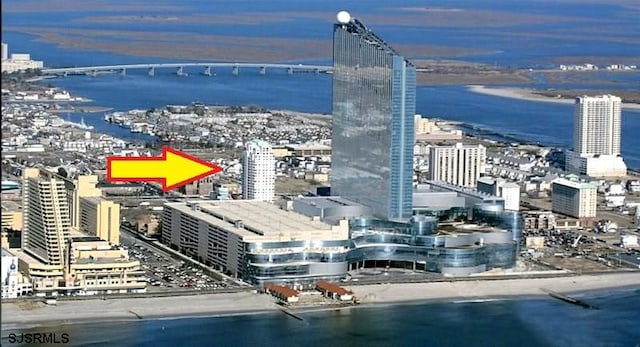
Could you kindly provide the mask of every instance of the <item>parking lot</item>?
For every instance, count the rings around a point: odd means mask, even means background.
[[[121,247],[129,252],[130,257],[139,261],[148,278],[148,291],[153,292],[173,290],[211,290],[228,288],[232,286],[223,281],[217,280],[206,274],[203,270],[192,264],[184,261],[175,259],[169,254],[154,248],[142,241],[134,238],[125,233],[121,233]]]

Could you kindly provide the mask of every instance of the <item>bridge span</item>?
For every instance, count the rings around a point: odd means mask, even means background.
[[[267,69],[286,70],[290,75],[297,72],[326,73],[332,73],[333,66],[319,65],[291,64],[265,63],[257,63],[205,62],[193,62],[191,63],[169,63],[135,64],[103,65],[76,67],[54,68],[43,68],[40,73],[47,75],[60,75],[65,76],[69,74],[83,74],[95,76],[100,73],[115,72],[119,72],[123,75],[126,75],[127,70],[142,69],[147,69],[149,76],[155,76],[155,69],[176,69],[176,75],[187,75],[184,68],[191,67],[199,67],[203,69],[202,74],[210,76],[215,75],[214,68],[231,68],[232,74],[237,75],[240,73],[240,69],[258,69],[260,74],[266,74]]]

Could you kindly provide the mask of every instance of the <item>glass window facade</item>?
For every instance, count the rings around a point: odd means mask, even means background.
[[[332,195],[338,195],[370,207],[377,217],[385,219],[406,219],[412,216],[412,192],[415,98],[416,76],[415,67],[357,20],[353,19],[350,23],[334,24],[333,119],[332,156]]]

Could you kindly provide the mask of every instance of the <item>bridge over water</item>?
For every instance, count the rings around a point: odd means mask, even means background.
[[[118,72],[125,76],[128,70],[144,69],[148,70],[149,76],[154,76],[156,69],[176,69],[175,73],[178,75],[186,76],[185,68],[190,67],[198,67],[203,69],[202,74],[209,76],[215,75],[214,69],[221,68],[230,68],[233,75],[238,75],[241,69],[248,69],[257,70],[261,74],[266,74],[268,69],[285,70],[290,74],[303,72],[304,73],[332,73],[333,66],[317,65],[293,64],[263,63],[242,63],[220,62],[194,62],[192,63],[170,63],[136,64],[104,65],[77,67],[53,68],[43,68],[40,73],[47,75],[59,75],[66,76],[70,74],[83,74],[96,76],[100,73],[114,73]]]

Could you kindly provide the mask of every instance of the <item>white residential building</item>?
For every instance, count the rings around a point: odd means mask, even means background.
[[[246,144],[243,156],[242,189],[243,199],[273,202],[275,193],[275,176],[276,170],[275,165],[276,163],[272,148],[270,144],[261,140],[252,140]]]
[[[597,195],[597,187],[594,183],[578,182],[562,178],[558,178],[552,182],[552,211],[580,219],[592,219],[596,217]]]
[[[582,155],[620,155],[621,127],[621,98],[611,95],[603,95],[592,97],[577,97],[576,102],[574,124],[574,151]]]
[[[573,152],[567,155],[567,166],[569,170],[594,177],[618,177],[626,175],[626,166],[620,156],[621,150],[621,98],[611,95],[603,95],[592,97],[585,96],[576,98],[574,121],[574,141]]]
[[[466,187],[475,187],[477,180],[484,171],[486,160],[486,148],[481,145],[465,145],[460,143],[450,146],[435,146],[430,148],[429,159],[429,180],[445,182],[451,184]]]

